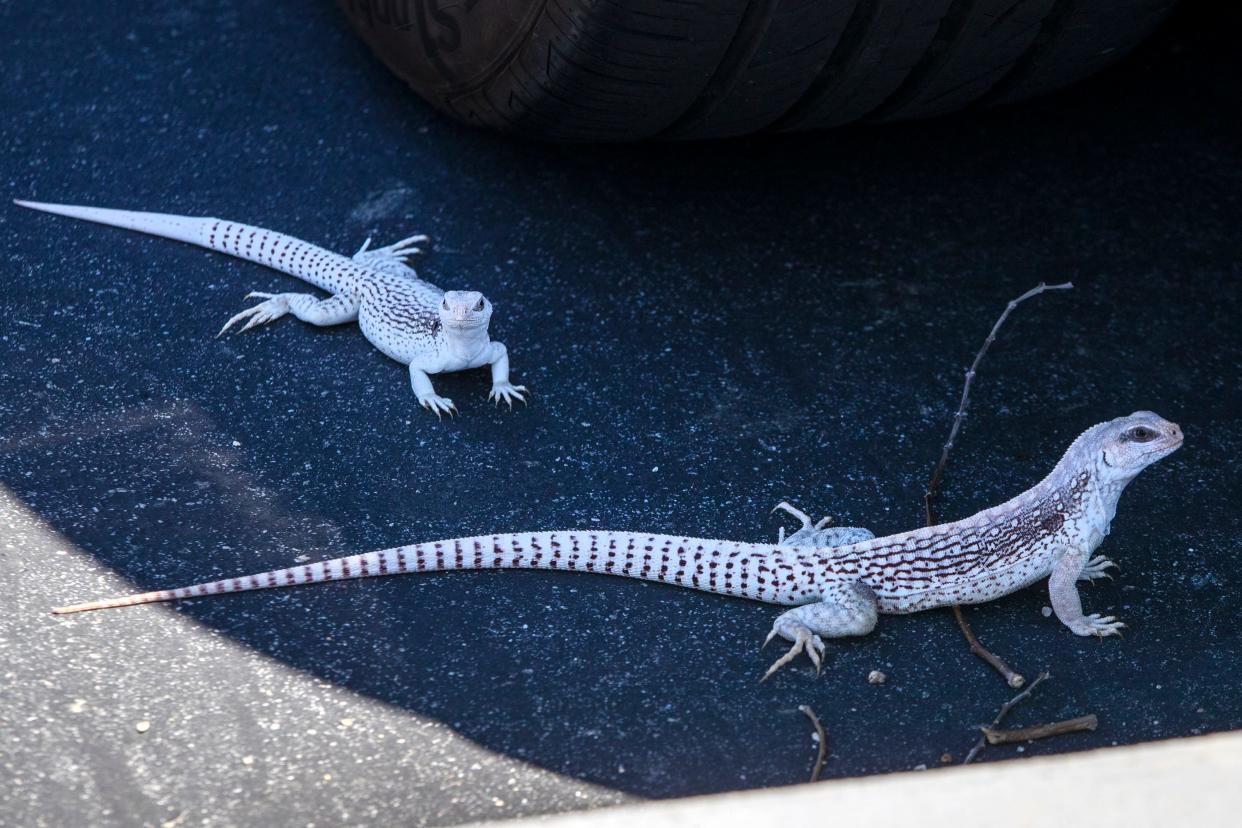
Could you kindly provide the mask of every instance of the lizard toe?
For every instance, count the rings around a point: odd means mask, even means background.
[[[772,510],[772,514],[779,510],[784,511],[799,521],[804,529],[812,526],[812,521],[809,515],[793,506],[786,501],[780,501]]]
[[[502,400],[508,405],[512,411],[514,399],[525,404],[526,400],[522,394],[528,390],[523,386],[517,386],[507,383],[493,385],[491,390],[488,396],[488,400],[493,402],[498,406]]]
[[[793,642],[789,650],[772,664],[760,679],[760,683],[765,681],[778,670],[790,662],[805,650],[819,673],[822,663],[821,655],[824,649],[823,641],[807,627],[801,626],[795,632]],[[765,645],[778,632],[775,627],[765,641]]]

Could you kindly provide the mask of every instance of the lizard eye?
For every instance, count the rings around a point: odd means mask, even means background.
[[[1154,430],[1143,426],[1136,426],[1125,433],[1127,438],[1136,442],[1148,442],[1154,439],[1158,436]]]
[[[474,310],[479,312],[483,311],[485,306],[483,298],[480,298]]]
[[[442,308],[445,310],[449,310],[449,305],[447,299],[448,298],[445,298],[442,303]]]

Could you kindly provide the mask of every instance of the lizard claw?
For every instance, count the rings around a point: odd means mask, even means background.
[[[425,234],[416,234],[380,249],[400,257],[408,255],[422,253],[421,249],[414,245],[430,242],[430,237]]]
[[[812,526],[812,520],[808,515],[790,504],[786,501],[782,501],[775,506],[771,511],[772,514],[779,510],[786,512],[801,522],[803,528],[807,528]]]
[[[369,236],[358,251],[354,254],[353,259],[372,264],[383,261],[395,261],[405,265],[405,259],[410,256],[419,254],[423,251],[415,245],[428,242],[429,236],[422,234],[416,234],[389,245],[373,249],[369,248],[372,240]]]
[[[1093,581],[1099,578],[1107,578],[1111,579],[1113,577],[1107,571],[1110,567],[1119,569],[1118,564],[1101,555],[1094,557],[1085,564],[1078,577],[1078,580]]]
[[[791,661],[804,650],[816,668],[817,676],[822,673],[823,661],[822,657],[826,647],[820,637],[805,626],[800,626],[796,631],[793,643],[789,650],[772,664],[760,679],[760,683],[766,681],[772,674]],[[777,631],[773,629],[765,640],[764,647],[776,635]]]
[[[441,397],[435,394],[419,397],[420,404],[426,409],[435,413],[438,419],[442,419],[442,416],[446,414],[452,417],[457,414],[457,409],[451,399]]]
[[[798,545],[807,542],[815,537],[815,533],[832,523],[834,519],[830,516],[821,519],[813,523],[810,516],[783,500],[772,509],[773,513],[779,510],[784,511],[797,519],[802,525],[794,534],[789,536],[789,545]],[[787,541],[784,527],[779,527],[777,546],[785,546]]]
[[[1117,621],[1114,616],[1102,616],[1098,614],[1091,614],[1084,617],[1072,630],[1076,634],[1082,636],[1093,636],[1103,638],[1112,635],[1122,636],[1120,630],[1126,627],[1125,623]]]
[[[236,332],[240,333],[261,324],[265,324],[284,316],[289,310],[289,304],[284,295],[258,292],[252,292],[245,298],[265,298],[266,301],[240,312],[229,319],[217,334],[217,339],[228,331],[234,325],[246,319],[245,324]]]
[[[513,385],[508,382],[494,384],[488,396],[488,401],[494,401],[497,407],[502,399],[508,404],[510,410],[512,410],[514,398],[526,405],[526,400],[523,395],[529,392],[525,386],[517,385]]]
[[[422,234],[409,237],[393,244],[377,248],[371,248],[371,238],[367,239],[362,246],[352,257],[353,261],[364,267],[373,269],[402,278],[418,278],[416,273],[407,262],[408,258],[422,252],[416,243],[428,241],[428,237]]]

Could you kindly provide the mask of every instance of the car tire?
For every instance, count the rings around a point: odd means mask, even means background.
[[[615,141],[712,138],[770,131],[821,129],[858,121],[892,121],[940,115],[977,103],[1011,102],[1063,86],[1105,67],[1137,44],[1167,15],[1176,0],[454,0],[339,0],[350,21],[378,56],[426,100],[459,120],[523,136],[556,141]]]

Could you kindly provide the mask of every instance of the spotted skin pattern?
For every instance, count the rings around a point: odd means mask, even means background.
[[[492,374],[491,401],[525,401],[526,388],[510,383],[508,352],[504,345],[489,338],[488,327],[492,311],[491,303],[476,291],[444,291],[419,277],[405,260],[420,251],[415,245],[428,239],[418,235],[372,251],[369,239],[353,257],[344,256],[284,234],[244,224],[216,219],[17,201],[20,206],[187,242],[264,265],[296,277],[332,294],[327,299],[304,293],[252,293],[247,296],[266,300],[228,319],[220,334],[239,324],[241,331],[273,321],[289,313],[312,325],[327,326],[357,321],[365,337],[387,356],[409,367],[411,385],[421,405],[439,416],[457,413],[453,401],[436,395],[428,375],[489,366]]]
[[[1083,614],[1076,582],[1101,577],[1112,561],[1090,555],[1108,533],[1122,490],[1142,469],[1178,449],[1183,439],[1179,426],[1143,410],[1093,427],[1078,437],[1046,479],[1010,501],[955,522],[877,538],[867,530],[853,527],[825,528],[785,502],[777,506],[800,519],[803,527],[786,539],[783,529],[776,545],[672,535],[591,529],[494,534],[418,543],[245,576],[57,608],[54,613],[62,614],[278,587],[398,574],[487,569],[545,569],[622,576],[794,607],[778,617],[767,640],[779,635],[794,644],[764,675],[764,679],[804,650],[818,669],[822,665],[823,638],[866,634],[875,627],[879,614],[904,614],[946,605],[985,603],[1048,577],[1052,605],[1059,619],[1075,634],[1102,637],[1117,634],[1122,626],[1115,618]]]

